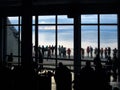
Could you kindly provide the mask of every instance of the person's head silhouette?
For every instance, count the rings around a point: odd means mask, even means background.
[[[63,63],[61,62],[59,62],[59,67],[62,67],[63,65]]]

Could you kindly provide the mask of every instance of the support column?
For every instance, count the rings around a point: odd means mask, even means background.
[[[6,60],[5,62],[6,54],[6,42],[7,34],[6,36],[7,32],[6,27],[7,20],[6,22],[6,17],[4,16],[5,17],[1,16],[0,19],[0,64],[4,64],[5,65]]]
[[[6,65],[6,61],[7,47],[7,20],[6,16],[3,16],[2,19],[2,35],[3,33],[2,38],[3,41],[2,46],[2,56],[3,54],[2,58],[3,60],[2,61],[3,65]]]
[[[21,29],[22,27],[21,31],[22,33],[21,37],[22,35],[21,40],[22,38],[21,45],[21,59],[22,69],[21,76],[20,76],[23,82],[21,82],[21,89],[26,90],[28,89],[29,90],[29,89],[34,90],[33,84],[34,86],[33,77],[34,77],[32,63],[32,0],[29,0],[29,2],[27,2],[24,0],[22,0],[22,5],[21,9],[22,17],[22,25]]]
[[[0,66],[2,63],[3,55],[3,51],[2,53],[3,50],[2,51],[3,44],[3,35],[2,22],[2,17],[0,17]]]
[[[120,14],[118,14],[118,58],[119,62],[118,73],[118,78],[120,82]]]
[[[100,14],[98,14],[98,53],[100,59]]]
[[[74,18],[74,72],[75,86],[75,90],[77,90],[78,85],[79,87],[77,80],[78,80],[81,67],[81,49],[80,51],[81,47],[81,26],[80,25],[81,19],[80,15],[76,15]]]
[[[36,15],[35,18],[35,62],[38,63],[38,15]]]
[[[32,4],[31,6],[32,1],[30,0],[29,3],[25,2],[25,0],[23,0],[23,4],[21,9],[23,10],[22,13],[22,33],[21,37],[22,35],[21,40],[22,38],[21,45],[21,61],[23,68],[30,69],[31,68],[32,60],[32,8],[31,10]]]

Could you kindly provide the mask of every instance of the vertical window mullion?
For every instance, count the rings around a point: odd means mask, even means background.
[[[35,60],[36,64],[38,62],[37,58],[38,60],[38,15],[36,15],[35,18]]]
[[[20,65],[20,55],[21,57],[20,52],[20,46],[21,48],[20,43],[20,24],[21,20],[20,22],[20,15],[18,18],[18,37],[19,35],[18,42],[18,65]]]
[[[99,53],[100,55],[100,14],[98,14],[98,54],[100,57]]]
[[[57,15],[55,15],[55,54],[56,66],[57,68],[57,60],[58,56],[57,58],[57,52],[58,40],[58,27],[57,22],[58,22],[57,18],[58,20]]]

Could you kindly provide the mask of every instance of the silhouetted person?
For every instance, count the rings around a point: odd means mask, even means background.
[[[43,68],[43,64],[42,66],[43,62],[43,56],[40,50],[38,52],[39,58],[40,68],[39,66],[40,72]]]
[[[71,49],[69,47],[67,50],[68,58],[70,58],[71,53]]]
[[[72,79],[70,70],[60,62],[58,67],[56,69],[54,77],[55,78],[56,86],[57,90],[71,90],[72,89],[71,84],[72,81],[70,80]]]
[[[63,52],[63,57],[66,57],[66,47],[63,47],[63,51],[62,54]]]
[[[99,60],[95,60],[99,62],[94,63],[95,65],[95,84],[96,90],[104,90],[108,89],[109,86],[107,78],[106,69],[102,67],[102,65],[100,61]],[[99,59],[99,58],[98,57],[98,59]]]
[[[85,48],[81,48],[81,53],[83,59],[84,57],[84,52],[85,54],[84,49]]]
[[[93,47],[90,46],[90,50],[91,58],[93,57]]]
[[[52,45],[51,49],[52,51],[52,55],[53,55],[55,47]]]
[[[98,65],[96,64],[101,63],[100,57],[98,53],[94,59],[94,65]]]
[[[89,58],[89,55],[90,49],[88,45],[86,51]]]
[[[111,49],[112,48],[108,47],[108,56],[112,55],[111,54]]]
[[[98,54],[98,48],[95,48],[94,51],[95,56],[99,55]]]
[[[106,68],[108,77],[109,83],[110,81],[111,74],[112,68],[112,60],[110,56],[108,56],[106,63]]]
[[[108,56],[108,52],[107,54],[108,51],[106,47],[104,51],[105,57],[106,59]]]
[[[45,50],[44,45],[42,45],[42,54],[44,57],[44,52]]]
[[[117,56],[117,49],[115,47],[113,50],[113,56]]]
[[[61,52],[62,54],[61,49],[61,47],[60,44],[58,49],[59,51],[59,55],[61,58]]]
[[[112,81],[116,81],[117,79],[117,72],[119,65],[119,61],[117,57],[116,56],[115,54],[113,57],[113,69],[112,67],[113,73],[113,78],[114,80]]]
[[[100,51],[101,58],[103,58],[103,48],[101,48]]]
[[[86,61],[86,65],[81,69],[79,79],[79,90],[89,90],[87,89],[91,90],[95,90],[94,87],[95,80],[94,75],[94,70],[91,66],[91,62],[90,61]]]
[[[49,46],[47,50],[47,61],[49,57],[50,59],[51,57],[51,46]]]
[[[8,55],[8,60],[7,58],[8,66],[9,67],[13,66],[12,65],[13,59],[13,53],[10,53],[10,55]]]
[[[120,90],[118,87],[114,87],[113,90]]]

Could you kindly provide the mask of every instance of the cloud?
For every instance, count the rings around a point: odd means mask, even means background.
[[[13,24],[18,24],[18,17],[8,17],[8,18],[12,25]]]
[[[48,15],[44,16],[38,16],[39,20],[42,19],[40,20],[49,19],[55,19],[55,15]]]
[[[18,20],[18,19],[17,15],[16,17],[8,17],[9,20]]]
[[[97,14],[93,15],[95,14],[89,14],[91,15],[88,14],[86,15],[81,15],[81,23],[97,23],[98,18],[97,20]]]
[[[64,25],[58,25],[58,30],[73,30],[73,25],[66,26]]]
[[[55,30],[55,26],[39,26],[38,29],[41,30]]]
[[[100,23],[117,23],[117,14],[101,14],[100,17]]]

